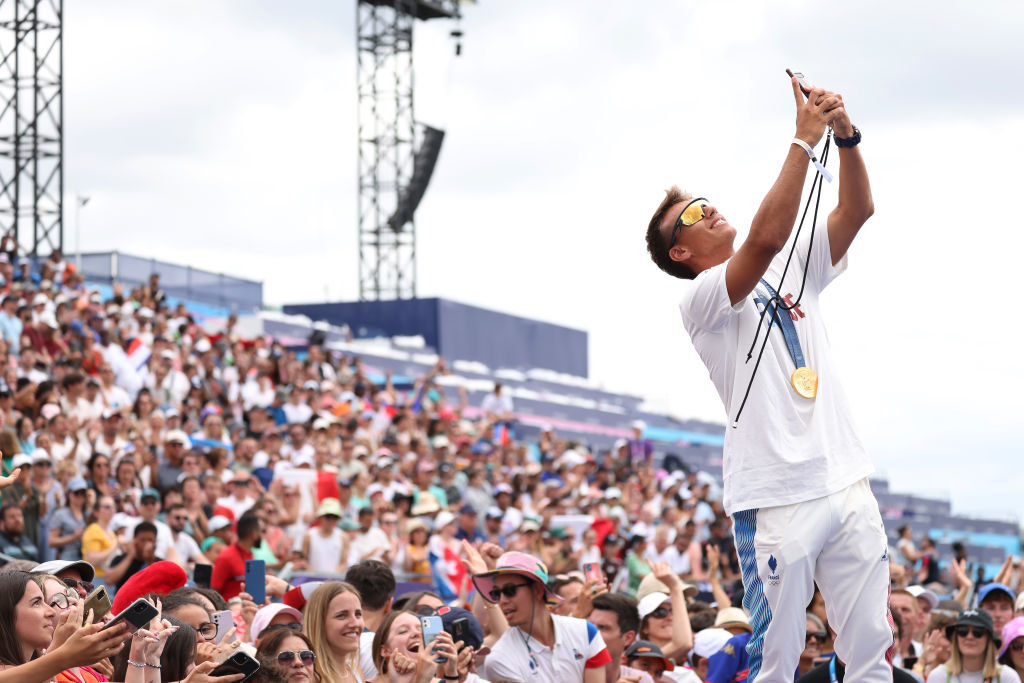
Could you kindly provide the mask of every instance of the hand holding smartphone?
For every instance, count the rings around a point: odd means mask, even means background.
[[[795,72],[787,68],[786,71],[789,76],[797,78],[799,86],[805,97],[809,97],[810,92],[813,87],[806,79],[803,73],[799,72]]]
[[[434,641],[443,629],[442,617],[436,616],[425,616],[421,617],[421,622],[424,646],[426,648],[431,648]],[[447,657],[440,656],[433,660],[437,663],[443,663],[447,662]]]
[[[599,563],[585,563],[583,567],[584,573],[586,580],[593,582],[596,585],[600,585],[605,583],[605,579]]]
[[[212,677],[227,676],[234,674],[241,673],[244,677],[239,681],[242,683],[252,677],[260,668],[259,662],[244,652],[237,652],[208,674]]]
[[[155,617],[159,614],[158,610],[144,598],[139,598],[130,605],[104,626],[102,630],[105,630],[123,622],[127,624],[129,633],[134,633],[145,626]]]
[[[83,626],[88,616],[91,609],[93,617],[93,623],[99,623],[102,619],[111,609],[111,602],[105,586],[99,586],[90,593],[85,599],[83,607]]]

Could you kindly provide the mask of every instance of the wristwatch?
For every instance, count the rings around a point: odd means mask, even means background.
[[[852,148],[861,142],[861,131],[855,126],[853,126],[853,135],[848,138],[842,138],[834,134],[833,138],[838,148]]]

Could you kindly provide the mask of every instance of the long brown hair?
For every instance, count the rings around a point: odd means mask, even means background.
[[[21,645],[16,633],[16,607],[24,595],[29,582],[35,582],[33,575],[27,572],[19,571],[5,571],[0,573],[0,623],[5,626],[0,629],[0,664],[16,666],[26,664]],[[39,651],[34,651],[30,659],[36,659],[39,655]]]
[[[318,586],[308,598],[305,611],[304,622],[305,631],[311,642],[316,658],[315,671],[325,683],[342,683],[341,672],[346,669],[358,681],[363,680],[358,649],[351,654],[345,657],[345,661],[337,661],[327,641],[325,625],[329,616],[328,611],[329,603],[339,594],[350,593],[356,596],[361,607],[362,601],[359,592],[349,583],[338,581],[329,581]]]

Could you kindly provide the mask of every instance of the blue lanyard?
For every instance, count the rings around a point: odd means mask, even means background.
[[[830,679],[831,683],[838,683],[837,679],[836,670],[836,657],[834,653],[829,662],[829,671]]]
[[[779,309],[779,303],[781,299],[776,292],[763,277],[760,282],[768,292],[771,298],[767,298],[760,292],[755,289],[755,299],[773,318],[779,325],[796,368],[806,367],[806,365],[798,335],[792,319],[788,311]]]

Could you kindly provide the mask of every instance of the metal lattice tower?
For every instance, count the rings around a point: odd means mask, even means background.
[[[54,249],[63,249],[63,165],[62,0],[0,0],[0,146],[0,236],[13,236],[20,254],[44,256]]]
[[[416,20],[459,17],[458,0],[357,0],[358,97],[359,107],[358,121],[359,141],[358,167],[359,201],[359,300],[383,300],[416,297],[416,234],[412,212],[404,210],[403,199],[409,196],[417,144],[423,137],[417,133],[413,104],[413,28]]]

